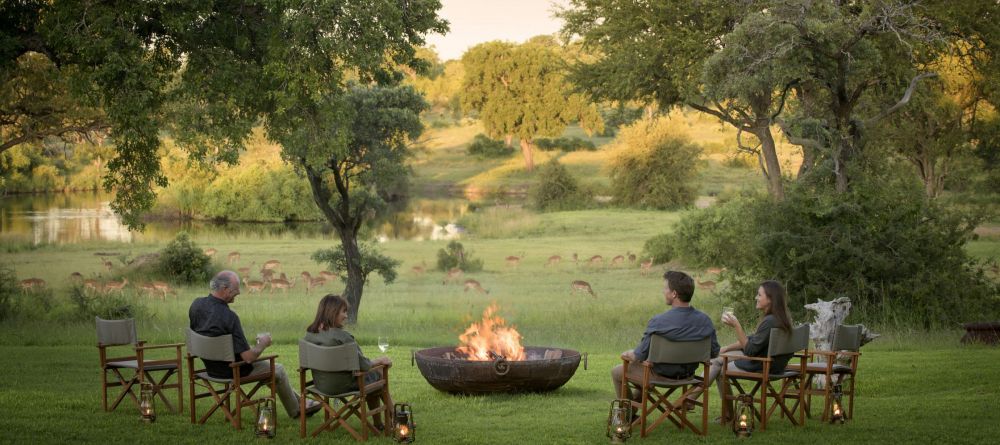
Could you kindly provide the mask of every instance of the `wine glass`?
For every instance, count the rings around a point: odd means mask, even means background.
[[[378,336],[378,347],[382,353],[385,353],[389,348],[389,342],[388,337],[384,336],[380,336],[379,338]]]
[[[261,339],[264,337],[268,337],[269,338],[271,337],[271,333],[266,331],[262,332],[260,332],[256,334],[256,341],[257,343],[261,343]]]
[[[727,306],[722,308],[722,310],[721,319],[724,323],[728,316],[729,317],[733,317],[734,315],[734,311],[733,307],[731,307]]]

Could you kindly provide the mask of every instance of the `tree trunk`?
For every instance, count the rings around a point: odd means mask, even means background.
[[[520,143],[522,154],[524,158],[525,162],[526,169],[528,172],[532,172],[534,167],[533,159],[532,146],[530,138],[521,138]]]
[[[345,255],[347,266],[347,277],[346,286],[344,292],[344,297],[350,305],[349,309],[347,322],[350,324],[356,324],[360,307],[364,284],[364,278],[361,266],[361,255],[358,247],[356,232],[352,227],[344,228],[337,227],[340,236]]]
[[[505,137],[505,145],[510,148],[512,148],[512,141],[513,135],[511,134],[507,134]]]
[[[766,169],[765,175],[768,182],[768,190],[771,197],[777,201],[783,201],[784,195],[780,163],[776,151],[776,146],[769,126],[765,120],[762,125],[758,125],[754,132],[754,134],[761,143],[761,151],[764,158]]]

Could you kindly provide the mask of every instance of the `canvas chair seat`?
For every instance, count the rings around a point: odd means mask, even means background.
[[[114,361],[106,363],[106,367],[110,368],[131,369],[138,369],[139,365],[137,360],[125,360],[123,361]],[[149,361],[144,361],[144,369],[152,371],[158,371],[172,369],[176,369],[179,367],[174,363],[149,364]]]
[[[195,374],[197,378],[207,380],[216,383],[224,383],[222,384],[230,383],[235,379],[231,378],[221,378],[212,376],[207,372],[199,372]],[[241,376],[240,380],[242,384],[264,380],[271,378],[271,373],[258,373],[247,376]]]
[[[138,339],[135,321],[131,319],[115,320],[105,320],[95,316],[97,336],[102,378],[102,405],[105,411],[115,410],[126,397],[131,398],[138,408],[139,401],[134,388],[147,383],[151,386],[154,396],[159,398],[170,411],[180,412],[183,402],[183,370],[181,364],[181,343],[151,345]],[[175,409],[165,395],[164,389],[177,388],[177,406]],[[113,348],[121,349],[125,347],[130,348],[130,355],[124,356],[109,357],[108,353]],[[113,387],[121,387],[121,392],[109,406],[108,389]],[[160,350],[173,350],[175,357],[168,359],[162,358],[164,352]],[[150,358],[152,354],[160,355],[161,358]],[[175,383],[169,382],[175,376]],[[114,380],[109,380],[109,374]]]
[[[807,364],[807,372],[814,373],[826,373],[826,363],[817,363],[813,362]],[[847,374],[854,373],[850,366],[845,365],[841,364],[834,364],[832,368],[832,372],[836,374]]]
[[[389,436],[393,403],[389,394],[388,367],[384,365],[376,365],[366,372],[360,370],[360,359],[356,343],[350,343],[337,346],[321,346],[300,339],[299,344],[299,363],[300,391],[303,396],[300,400],[300,409],[304,410],[307,400],[315,400],[321,404],[324,414],[324,422],[310,433],[314,437],[324,431],[333,431],[341,427],[358,441],[367,441],[370,431],[378,435]],[[308,373],[317,371],[326,372],[351,372],[357,382],[359,390],[336,394],[328,394],[315,387],[314,381]],[[368,396],[379,393],[380,407],[369,409],[367,405]],[[365,385],[365,374],[372,371],[380,371],[381,379]],[[307,420],[305,416],[300,416],[300,437],[305,438],[307,431]],[[382,416],[384,427],[381,431],[373,426],[373,416]],[[360,432],[347,421],[352,418],[357,418],[361,424]],[[342,404],[339,408],[334,408],[329,399],[339,400]]]
[[[740,355],[723,355],[722,379],[723,417],[730,417],[733,409],[732,403],[744,396],[753,401],[753,415],[759,420],[761,431],[766,430],[769,418],[775,411],[779,411],[782,417],[787,417],[796,426],[804,425],[805,410],[800,401],[804,400],[806,381],[806,354],[809,338],[809,325],[802,325],[791,329],[790,334],[776,327],[770,330],[767,357],[748,357]],[[782,373],[771,373],[770,368],[774,356],[790,355],[798,359],[798,363],[790,362]],[[751,360],[761,362],[763,370],[757,372],[731,368],[731,363],[736,360]],[[746,390],[740,382],[748,382],[753,385]],[[781,382],[777,387],[771,382]],[[790,400],[795,402],[790,406]]]
[[[705,383],[708,377],[711,352],[711,336],[697,341],[678,342],[670,341],[658,335],[652,335],[650,339],[650,347],[647,359],[639,364],[623,356],[623,369],[622,394],[631,394],[630,387],[639,391],[642,400],[630,402],[638,414],[632,425],[638,424],[642,437],[647,437],[657,426],[668,421],[682,430],[688,428],[693,432],[700,435],[706,435],[708,422],[708,391]],[[661,364],[682,364],[699,363],[702,367],[702,375],[683,379],[671,379],[653,372],[652,368],[654,363]],[[688,418],[688,406],[691,402],[700,412],[700,426]],[[629,366],[642,366],[642,378],[635,378],[629,370]],[[656,418],[649,421],[651,415]]]
[[[339,399],[348,398],[360,395],[360,390],[336,394],[329,394],[320,390],[313,385],[306,388],[309,393],[315,394],[323,397]],[[381,390],[386,386],[384,381],[380,380],[366,386],[365,391],[367,393],[373,393]]]
[[[186,359],[188,368],[190,397],[190,423],[204,424],[216,411],[221,411],[232,426],[238,430],[242,428],[242,416],[243,408],[254,407],[266,399],[253,399],[257,391],[266,388],[271,392],[266,398],[274,398],[276,392],[275,371],[275,363],[276,355],[260,356],[252,363],[268,363],[270,371],[241,376],[240,365],[245,362],[235,360],[232,335],[224,335],[216,337],[209,337],[199,334],[188,328],[186,332],[187,350]],[[204,366],[204,359],[230,363],[233,378],[221,378],[210,376]],[[201,418],[197,418],[196,401],[203,398],[210,398],[210,407]],[[197,358],[202,364],[202,368],[197,368],[195,364]],[[244,390],[244,385],[252,385],[249,391]],[[231,398],[235,398],[235,403],[231,403]]]

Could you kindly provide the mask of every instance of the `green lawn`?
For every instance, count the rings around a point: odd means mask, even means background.
[[[485,271],[469,275],[480,281],[491,294],[464,293],[459,285],[442,285],[440,271],[416,276],[409,268],[424,262],[431,267],[443,242],[392,241],[382,244],[387,254],[403,261],[397,283],[387,286],[376,280],[366,288],[358,325],[351,328],[368,356],[378,355],[374,340],[383,334],[391,338],[393,398],[413,404],[419,443],[604,443],[605,419],[613,394],[608,373],[621,351],[634,347],[648,318],[664,309],[659,274],[643,277],[635,267],[589,269],[564,261],[560,266],[543,266],[549,255],[610,256],[640,251],[645,238],[670,229],[678,213],[607,210],[534,215],[524,214],[516,236],[470,237],[462,241],[468,250],[485,261]],[[3,254],[22,277],[44,277],[54,290],[52,300],[24,296],[19,303],[46,321],[8,321],[0,325],[0,351],[12,365],[0,383],[0,423],[7,443],[50,442],[118,443],[140,439],[144,443],[243,443],[251,439],[251,431],[234,432],[218,418],[203,426],[190,425],[184,415],[162,414],[154,425],[142,425],[134,408],[125,406],[110,414],[100,411],[99,380],[93,321],[76,319],[75,309],[66,300],[69,273],[97,274],[102,269],[95,252],[151,252],[163,246],[135,244],[83,244]],[[1000,374],[1000,348],[959,346],[957,331],[928,332],[889,332],[862,350],[856,419],[841,427],[810,421],[801,429],[779,420],[753,439],[785,443],[831,442],[990,443],[999,433],[1000,391],[995,383]],[[429,386],[409,360],[411,349],[456,344],[458,334],[493,301],[501,306],[501,314],[522,333],[526,345],[563,347],[589,353],[589,370],[581,368],[563,388],[548,394],[467,397],[442,394]],[[291,373],[296,387],[297,343],[313,315],[321,292],[308,294],[299,286],[287,295],[243,293],[233,305],[248,332],[269,330],[277,343],[271,350]],[[320,269],[308,256],[317,248],[335,243],[334,239],[255,239],[237,238],[197,241],[222,252],[241,251],[243,266],[276,258],[289,276]],[[149,315],[138,323],[140,336],[155,342],[181,342],[191,299],[207,294],[207,285],[178,287],[178,295],[162,302],[133,294],[126,295]],[[714,425],[705,439],[668,428],[660,429],[646,442],[727,443],[734,440],[722,426]],[[694,305],[717,319],[721,304],[711,293],[696,292]],[[297,426],[280,411],[278,442],[298,442]],[[571,295],[569,282],[582,279],[591,283],[598,296]],[[969,246],[977,252],[996,253],[999,242],[983,239]],[[342,431],[323,438],[324,443],[351,443]],[[519,267],[506,266],[504,256],[525,254]],[[732,330],[720,328],[721,341],[733,341]],[[710,418],[718,415],[718,402],[712,401]],[[329,286],[322,292],[340,292],[339,286]]]

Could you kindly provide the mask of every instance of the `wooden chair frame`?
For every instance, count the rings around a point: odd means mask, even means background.
[[[134,319],[114,320],[105,320],[95,316],[98,341],[99,359],[101,368],[102,398],[102,406],[105,411],[115,410],[128,395],[138,408],[139,400],[133,390],[134,386],[149,382],[155,395],[159,397],[170,411],[179,413],[183,406],[183,371],[181,356],[182,343],[162,344],[150,344],[137,338],[135,323]],[[174,359],[146,360],[146,351],[174,348],[177,353]],[[130,345],[134,355],[109,357],[109,348]],[[177,388],[177,408],[173,406],[164,394],[163,390]],[[108,400],[108,388],[121,387],[121,391],[109,407]],[[132,376],[126,377],[122,372],[123,368],[133,370]],[[175,373],[177,378],[175,383],[166,383]],[[153,376],[158,372],[164,372],[159,380]],[[109,371],[116,379],[109,382],[108,377]]]
[[[353,343],[336,346],[320,346],[300,339],[299,344],[300,366],[299,370],[300,392],[300,412],[305,412],[307,399],[317,400],[321,405],[324,413],[324,422],[310,433],[311,437],[315,437],[323,430],[333,431],[342,426],[356,441],[367,441],[369,430],[386,437],[390,435],[392,401],[389,392],[388,365],[374,365],[367,371],[360,371],[360,359],[357,352],[357,346]],[[359,390],[338,394],[327,394],[315,387],[314,382],[307,374],[308,370],[332,372],[350,371],[357,382]],[[381,406],[374,410],[368,410],[366,397],[376,391],[380,391]],[[365,385],[365,375],[372,370],[380,371],[382,378],[375,382]],[[383,416],[383,431],[379,432],[368,419],[380,414]],[[307,432],[307,416],[300,416],[300,437],[305,439]],[[357,417],[361,424],[360,433],[347,422],[352,417]],[[331,399],[341,401],[340,409],[335,409],[330,402]]]
[[[821,394],[824,398],[824,407],[821,419],[827,422],[831,413],[833,399],[832,389],[835,384],[841,385],[843,396],[849,398],[845,419],[853,418],[855,387],[855,382],[858,364],[861,353],[859,352],[862,334],[862,325],[839,325],[835,334],[831,351],[811,350],[806,352],[809,360],[806,366],[805,405],[806,415],[811,418],[812,396]],[[816,378],[822,378],[824,383],[823,388],[816,388],[815,382]],[[835,363],[839,358],[846,358],[849,362],[848,366]],[[817,356],[824,357],[826,361],[820,362],[816,361]],[[845,380],[849,380],[849,386],[845,388],[844,384]]]
[[[187,329],[187,343],[188,351],[186,358],[189,371],[190,411],[190,423],[203,424],[220,408],[231,425],[238,430],[242,429],[242,408],[251,407],[262,401],[252,399],[259,389],[266,387],[270,389],[270,397],[274,397],[276,392],[275,375],[275,361],[277,355],[261,356],[252,362],[236,361],[232,346],[232,336],[206,337]],[[195,358],[230,362],[232,373],[232,379],[215,378],[208,375],[207,368],[195,368]],[[240,369],[242,365],[265,361],[269,363],[270,372],[251,376],[243,376]],[[212,398],[212,406],[203,416],[197,418],[196,405],[197,399]],[[255,384],[248,393],[243,389],[246,384]],[[236,399],[235,409],[230,401],[234,395]],[[196,388],[202,388],[203,392],[196,392]]]
[[[639,364],[643,367],[643,379],[638,382],[629,379],[629,368],[633,361],[623,358],[622,394],[631,394],[631,387],[641,392],[641,402],[632,401],[633,408],[638,410],[638,418],[632,422],[639,425],[641,437],[646,437],[659,425],[668,420],[681,430],[688,428],[696,434],[705,436],[708,430],[708,401],[709,393],[707,384],[711,357],[711,337],[693,342],[674,342],[654,334],[651,338],[649,356]],[[679,364],[698,363],[702,364],[702,375],[680,380],[670,379],[655,374],[652,369],[655,363]],[[689,420],[687,402],[701,408],[701,418],[700,427]],[[660,413],[652,423],[648,423],[648,416],[656,411]],[[699,400],[687,398],[700,389]],[[679,390],[681,394],[671,402],[671,396]]]
[[[792,329],[791,336],[778,328],[771,329],[769,341],[768,357],[750,357],[742,355],[723,354],[722,375],[723,418],[731,417],[734,411],[731,404],[742,396],[749,396],[754,403],[759,403],[759,408],[755,406],[753,411],[762,431],[766,430],[768,421],[776,409],[780,408],[780,415],[789,419],[795,427],[803,425],[805,420],[804,404],[798,403],[804,399],[806,376],[804,371],[807,355],[809,325],[803,325]],[[790,363],[783,374],[771,374],[772,356],[783,355],[788,353],[794,354],[792,360],[799,359],[799,365]],[[763,369],[759,372],[753,372],[729,369],[729,364],[736,360],[749,360],[761,362]],[[740,383],[741,379],[753,382],[753,386],[747,391]],[[790,408],[787,402],[788,398],[794,400],[795,404]],[[780,388],[776,388],[772,383],[780,380]],[[731,394],[731,387],[736,388],[737,394]],[[773,400],[769,407],[768,398]]]

